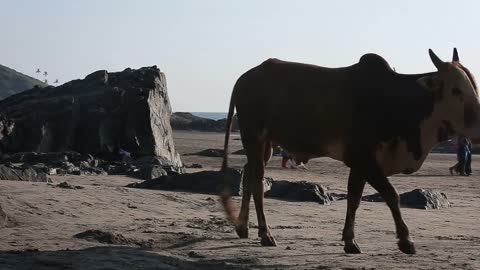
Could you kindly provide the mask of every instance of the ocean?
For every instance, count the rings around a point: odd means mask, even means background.
[[[210,119],[217,120],[223,119],[227,117],[227,113],[225,112],[191,112],[193,115],[201,117]]]

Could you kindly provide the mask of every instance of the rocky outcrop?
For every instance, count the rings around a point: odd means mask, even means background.
[[[207,118],[196,116],[190,113],[186,112],[176,112],[171,115],[170,121],[172,128],[176,130],[192,130],[197,131],[220,132],[224,132],[226,129],[226,119],[215,120]],[[237,119],[235,115],[232,121],[232,131],[238,131]]]
[[[0,151],[4,153],[27,152],[59,152],[71,150],[84,154],[88,153],[97,154],[116,152],[121,147],[136,157],[143,156],[159,156],[177,166],[181,164],[180,156],[175,150],[170,123],[171,108],[168,96],[165,75],[155,66],[136,70],[128,69],[121,72],[110,73],[103,70],[92,73],[82,80],[75,80],[58,87],[51,87],[29,90],[0,101]]]
[[[17,153],[10,155],[4,155],[0,162],[0,175],[0,179],[9,180],[40,181],[44,181],[44,179],[34,180],[40,177],[57,174],[62,175],[68,174],[75,175],[126,175],[145,180],[149,180],[155,178],[165,175],[175,175],[184,173],[184,168],[179,166],[175,166],[163,158],[154,156],[147,156],[125,162],[117,159],[109,160],[103,159],[87,154],[81,154],[77,152],[69,151],[65,152],[51,152],[47,153],[25,152]]]
[[[225,131],[226,123],[226,119],[216,120],[200,117],[199,117],[187,112],[177,112],[173,113],[170,119],[172,128],[178,130],[191,130],[202,131],[221,132]]]

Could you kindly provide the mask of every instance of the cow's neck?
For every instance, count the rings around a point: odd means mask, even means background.
[[[430,117],[426,119],[421,125],[421,141],[423,156],[424,160],[428,154],[434,147],[440,143],[448,140],[454,137],[455,131],[451,124],[453,121],[448,114],[444,113],[449,111],[443,108],[439,103],[434,109]]]
[[[427,156],[434,146],[440,142],[439,134],[439,130],[445,128],[445,119],[448,123],[447,115],[442,114],[443,111],[441,106],[436,106],[430,116],[420,123],[420,135],[419,142],[421,149],[419,155],[411,151],[406,140],[402,140],[398,138],[385,142],[379,144],[375,151],[375,156],[378,163],[386,176],[399,173],[412,173],[420,169]],[[449,133],[442,137],[442,141],[450,138],[455,134]]]

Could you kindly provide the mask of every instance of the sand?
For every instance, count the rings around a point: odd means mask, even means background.
[[[431,154],[420,171],[412,175],[397,175],[390,179],[400,193],[417,188],[432,188],[445,192],[453,204],[453,208],[437,210],[401,209],[417,248],[417,255],[406,255],[397,250],[393,220],[385,203],[362,202],[357,214],[356,238],[364,253],[357,255],[344,255],[341,237],[346,208],[346,200],[337,201],[327,206],[311,203],[289,202],[272,199],[265,199],[266,216],[279,247],[260,247],[256,226],[256,218],[252,201],[250,239],[238,239],[231,226],[227,223],[216,195],[125,188],[124,186],[137,180],[120,176],[52,176],[54,183],[65,181],[83,189],[65,189],[46,184],[14,181],[0,181],[0,205],[10,218],[8,227],[0,229],[0,269],[480,269],[480,232],[478,226],[480,219],[480,160],[474,155],[473,164],[474,175],[470,177],[450,176],[447,168],[455,162],[455,155]],[[274,157],[269,164],[266,175],[276,179],[305,180],[321,183],[333,192],[346,193],[348,169],[343,164],[326,158],[315,159],[307,164],[308,170],[281,169],[279,157]],[[182,155],[210,148],[223,148],[223,133],[188,132],[174,131],[175,145]],[[74,235],[89,230],[98,230],[119,234],[114,245],[75,238]],[[204,168],[190,170],[219,169],[221,159],[193,156],[181,156],[185,164],[200,163]],[[245,156],[231,155],[230,162],[232,166],[243,167]],[[239,140],[231,140],[232,152],[241,148]],[[367,186],[364,194],[374,194],[372,188]],[[241,197],[234,197],[238,205]]]

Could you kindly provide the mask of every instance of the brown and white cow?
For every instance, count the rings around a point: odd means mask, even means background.
[[[295,155],[310,158],[326,156],[344,162],[350,169],[348,184],[348,202],[345,226],[343,232],[344,250],[348,253],[361,253],[360,249],[354,239],[354,228],[355,216],[366,182],[373,186],[384,198],[393,215],[400,251],[411,254],[415,253],[415,247],[399,208],[399,195],[386,177],[399,173],[412,173],[419,169],[430,151],[436,144],[458,135],[465,135],[474,139],[480,138],[480,106],[477,89],[471,73],[459,63],[457,52],[455,48],[452,62],[443,62],[429,49],[430,58],[438,71],[422,74],[401,74],[394,72],[383,58],[374,54],[367,54],[361,57],[359,62],[351,66],[339,68],[329,68],[306,64],[270,59],[243,74],[235,84],[230,103],[225,140],[225,154],[221,170],[227,167],[229,136],[233,113],[236,107],[243,146],[246,150],[248,161],[244,168],[243,191],[241,209],[238,218],[234,217],[234,210],[229,191],[225,189],[222,198],[229,219],[235,223],[237,233],[242,238],[248,237],[249,202],[253,193],[258,220],[259,236],[263,246],[275,246],[276,242],[267,225],[263,208],[263,188],[262,181],[266,163],[271,157],[272,144],[279,145]]]

